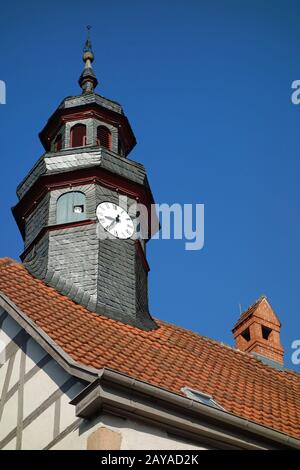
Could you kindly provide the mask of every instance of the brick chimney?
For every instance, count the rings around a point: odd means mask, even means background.
[[[236,343],[236,347],[242,351],[249,352],[278,363],[282,365],[283,363],[284,350],[280,342],[280,334],[281,324],[265,296],[262,296],[242,314],[232,330]]]

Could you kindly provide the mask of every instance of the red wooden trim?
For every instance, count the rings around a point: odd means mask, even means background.
[[[62,135],[63,134],[59,133],[56,138],[54,144],[54,151],[57,152],[61,151],[62,149]]]
[[[140,257],[145,270],[146,270],[147,274],[150,270],[150,267],[146,258],[145,253],[142,247],[140,240],[136,240],[135,243],[136,249]]]
[[[57,109],[48,121],[46,125],[39,135],[41,141],[46,150],[49,151],[51,142],[62,125],[73,120],[80,120],[90,118],[95,118],[101,121],[102,120],[118,128],[120,134],[125,144],[127,154],[131,151],[136,144],[136,140],[133,132],[127,117],[112,110],[109,110],[95,103],[69,108]]]
[[[71,127],[70,132],[70,144],[71,148],[73,148],[82,147],[86,145],[87,139],[87,128],[86,124],[80,123],[78,123]],[[80,140],[78,139],[78,135],[76,135],[76,133],[78,129],[84,130],[84,132],[82,132],[82,140],[80,145],[74,145],[74,140]]]
[[[110,130],[106,125],[102,125],[102,124],[97,127],[97,144],[109,150],[113,149],[112,148],[112,135]],[[107,146],[103,144],[105,144],[105,138],[107,141]]]
[[[25,218],[32,212],[43,197],[51,190],[71,187],[69,188],[87,184],[99,184],[109,189],[117,191],[121,194],[137,199],[149,209],[149,231],[151,226],[151,206],[154,202],[151,192],[147,187],[130,181],[120,176],[111,173],[101,168],[94,167],[92,168],[76,170],[70,172],[60,173],[52,175],[46,175],[39,178],[29,190],[26,194],[12,210],[16,221],[21,232],[24,238],[25,226]]]
[[[24,251],[20,256],[20,259],[23,261],[29,252],[30,252],[34,245],[40,241],[47,232],[64,229],[87,225],[96,224],[97,222],[96,220],[86,219],[86,220],[70,222],[68,223],[54,225],[48,226],[43,227],[34,239],[30,244]]]
[[[100,184],[104,186],[109,189],[116,190],[120,193],[129,196],[133,198],[137,198],[142,199],[144,195],[143,191],[139,190],[133,191],[126,185],[122,184],[122,182],[116,186],[116,183],[110,183],[108,179],[104,178],[100,178],[97,176],[78,178],[60,182],[60,181],[49,182],[46,186],[41,186],[41,191],[38,192],[37,188],[31,196],[33,197],[33,203],[31,197],[26,200],[27,196],[31,191],[31,188],[29,191],[19,203],[15,206],[14,211],[20,213],[22,205],[25,210],[23,213],[22,217],[25,218],[34,210],[36,206],[49,190],[61,189],[66,188],[71,188],[82,185],[95,184]],[[52,176],[58,176],[57,174]],[[43,176],[42,178],[47,178]],[[21,203],[25,201],[24,204]]]

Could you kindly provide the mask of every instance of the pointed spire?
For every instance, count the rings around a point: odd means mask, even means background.
[[[87,37],[83,51],[83,60],[85,63],[85,67],[79,79],[79,84],[82,89],[82,94],[93,93],[98,83],[98,81],[92,67],[92,63],[94,60],[94,55],[90,38],[90,32],[91,26],[87,26]]]

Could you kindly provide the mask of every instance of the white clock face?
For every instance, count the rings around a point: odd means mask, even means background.
[[[134,231],[134,225],[132,220],[126,211],[119,206],[113,203],[109,202],[102,202],[97,208],[97,216],[100,223],[104,228],[104,229],[117,238],[122,239],[128,239],[133,235]]]

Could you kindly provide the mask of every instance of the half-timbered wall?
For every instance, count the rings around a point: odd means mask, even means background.
[[[75,415],[73,406],[69,404],[70,400],[84,388],[86,384],[68,374],[11,318],[5,312],[1,311],[0,316],[1,327],[0,332],[1,361],[0,368],[0,449],[42,449],[50,445],[52,441],[59,438],[62,433],[76,425],[78,421]]]

